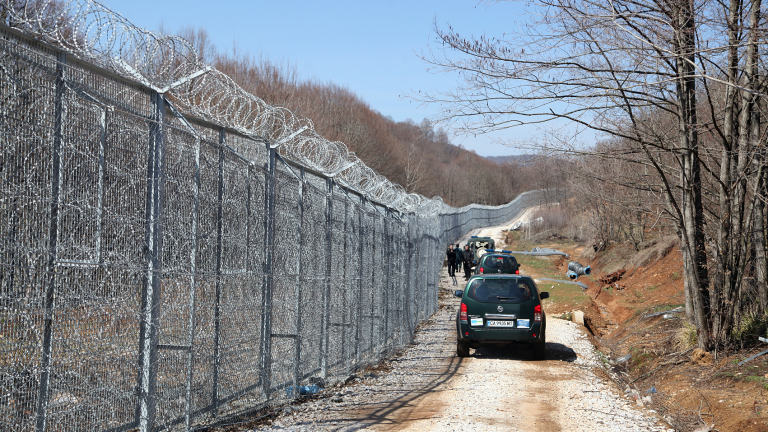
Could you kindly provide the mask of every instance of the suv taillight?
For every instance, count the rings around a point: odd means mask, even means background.
[[[539,322],[542,320],[542,311],[540,303],[539,305],[536,305],[534,309],[534,321]]]
[[[482,274],[484,273],[484,268],[482,267],[479,268],[479,273]]]
[[[515,273],[517,275],[521,274],[520,273],[519,270],[516,270]]]
[[[468,321],[467,314],[467,308],[466,304],[462,303],[461,302],[460,311],[460,320],[465,322]]]

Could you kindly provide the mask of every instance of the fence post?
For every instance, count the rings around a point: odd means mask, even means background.
[[[195,161],[194,184],[193,209],[192,222],[192,239],[190,271],[191,275],[190,281],[191,285],[189,295],[189,327],[188,342],[189,350],[187,354],[187,378],[185,412],[185,427],[187,431],[191,429],[192,405],[193,369],[193,363],[194,355],[193,348],[195,332],[195,305],[197,274],[196,259],[198,243],[197,242],[197,232],[199,220],[199,202],[200,180],[200,154],[201,140],[198,136],[195,141]]]
[[[65,83],[66,53],[58,53],[56,69],[55,90],[55,107],[54,132],[52,154],[51,191],[48,254],[46,270],[47,282],[45,298],[43,349],[41,363],[41,371],[37,402],[36,431],[41,432],[45,430],[50,377],[52,342],[52,332],[56,284],[56,278],[57,244],[59,228],[59,205],[61,181],[61,162],[60,153],[63,136]]]
[[[393,228],[393,244],[394,250],[392,260],[396,268],[395,279],[393,288],[394,296],[394,315],[392,319],[392,323],[397,332],[396,340],[397,346],[402,346],[405,339],[402,333],[404,300],[403,285],[405,278],[403,271],[404,268],[400,259],[405,251],[402,245],[403,236],[402,233],[402,220],[399,218],[392,222],[395,226]]]
[[[389,293],[391,289],[391,271],[390,267],[392,262],[392,249],[389,234],[390,210],[387,206],[385,209],[385,216],[383,220],[384,250],[383,268],[386,274],[385,282],[385,286],[383,294],[383,309],[382,314],[384,323],[383,330],[383,335],[385,348],[385,352],[389,352],[389,311],[390,307],[389,302]]]
[[[433,239],[429,236],[426,241],[428,249],[428,254],[427,259],[428,265],[424,267],[429,269],[426,276],[425,291],[425,319],[427,319],[431,316],[432,306],[432,298],[431,296],[434,279],[434,275],[433,270],[435,266],[436,256],[433,243]]]
[[[224,191],[224,163],[225,155],[224,148],[226,136],[225,129],[221,128],[219,132],[218,176],[216,230],[216,278],[215,287],[214,310],[213,372],[212,377],[212,416],[216,418],[217,414],[219,401],[219,373],[221,356],[220,349],[221,325],[220,302],[221,298],[222,270],[223,199]]]
[[[374,360],[378,360],[378,353],[374,352],[377,347],[378,349],[378,334],[374,331],[376,316],[376,304],[375,300],[376,284],[376,234],[377,236],[376,227],[377,211],[376,211],[374,202],[374,209],[372,212],[372,225],[371,229],[372,233],[371,238],[372,242],[371,247],[371,251],[372,263],[371,268],[372,270],[370,284],[371,289],[370,314],[370,349]],[[374,339],[377,339],[376,347],[374,347]]]
[[[420,288],[421,284],[421,272],[415,271],[414,276],[413,296],[415,308],[414,313],[414,320],[412,323],[412,332],[419,322],[421,310]],[[415,270],[421,268],[419,246],[420,248],[420,241],[416,236],[420,231],[418,218],[414,217],[414,223],[415,227],[414,230],[413,251],[412,249],[413,257],[412,263]]]
[[[146,223],[146,252],[145,256],[146,266],[142,289],[139,358],[139,396],[136,416],[140,432],[151,432],[154,428],[157,403],[156,397],[157,375],[157,352],[159,321],[160,288],[162,265],[161,257],[162,249],[162,227],[164,164],[164,133],[163,126],[165,115],[165,100],[164,95],[154,91],[151,98],[155,116],[150,123],[150,137],[147,170]]]
[[[294,293],[295,302],[294,311],[296,318],[296,336],[294,340],[294,360],[293,383],[293,394],[294,398],[299,398],[299,388],[301,372],[300,368],[301,352],[302,316],[301,317],[302,293],[301,285],[302,265],[302,256],[305,242],[303,234],[304,210],[304,196],[306,185],[305,180],[305,168],[301,167],[300,174],[301,179],[298,192],[299,197],[298,201],[299,207],[299,213],[298,217],[299,223],[298,233],[299,239],[299,249],[297,259],[297,278]]]
[[[422,303],[421,300],[421,287],[422,273],[424,272],[414,271],[414,291],[413,296],[415,307],[414,316],[414,320],[412,324],[412,332],[420,321]],[[414,270],[421,269],[421,256],[420,247],[421,247],[420,238],[414,238],[413,251],[413,262]],[[415,222],[414,237],[420,232],[420,222],[415,216],[414,218]]]
[[[433,313],[434,302],[434,298],[433,294],[437,285],[437,280],[438,272],[441,267],[442,266],[438,267],[438,262],[442,263],[438,260],[436,240],[434,236],[430,236],[430,242],[431,263],[432,271],[430,271],[430,282],[428,290],[429,300],[429,310],[428,317]]]
[[[416,305],[416,311],[414,324],[414,328],[420,322],[423,308],[422,289],[424,272],[416,272],[416,283],[414,296]],[[421,262],[423,253],[423,247],[422,240],[419,236],[414,243],[415,266],[418,270],[423,268],[423,263]],[[416,233],[421,233],[421,221],[417,219],[416,226],[417,224]]]
[[[412,341],[412,313],[411,309],[412,303],[412,297],[411,297],[413,282],[412,274],[413,262],[413,242],[411,225],[412,223],[412,217],[409,217],[406,229],[406,238],[405,245],[407,250],[407,254],[405,254],[406,277],[407,283],[405,287],[404,298],[405,296],[404,311],[404,321],[406,324],[406,329],[408,336],[408,342]]]
[[[343,286],[344,286],[342,300],[341,328],[342,334],[340,338],[342,356],[345,366],[345,377],[349,376],[350,370],[347,337],[347,328],[351,323],[351,315],[348,310],[347,296],[350,292],[352,288],[348,278],[348,248],[347,246],[349,210],[349,197],[347,193],[344,202],[344,208],[343,243]]]
[[[328,373],[329,337],[330,301],[331,289],[332,255],[332,245],[333,202],[332,198],[333,190],[333,179],[330,178],[326,180],[327,185],[326,206],[326,224],[325,228],[326,244],[326,280],[325,289],[323,297],[323,312],[321,330],[321,377],[326,380]]]
[[[266,176],[265,199],[265,235],[264,244],[265,262],[264,271],[265,275],[262,293],[261,337],[260,348],[261,362],[260,360],[262,390],[267,400],[270,396],[271,380],[271,311],[273,284],[274,246],[275,188],[276,153],[276,149],[266,142],[269,154],[268,167],[268,175]]]
[[[437,302],[439,289],[440,273],[442,269],[442,255],[440,252],[440,245],[439,238],[433,235],[432,242],[433,263],[434,268],[432,272],[432,277],[433,281],[430,295],[431,299],[430,316],[437,310]]]
[[[402,222],[406,215],[400,213],[401,218],[400,229],[401,236],[399,244],[399,248],[401,257],[399,261],[400,268],[401,288],[400,294],[401,300],[401,305],[398,323],[406,331],[402,331],[402,336],[401,343],[404,345],[411,341],[407,331],[409,318],[407,312],[409,306],[407,297],[408,289],[410,282],[409,264],[408,237],[409,233],[407,223]]]
[[[431,245],[426,235],[423,227],[424,223],[422,219],[421,240],[420,248],[422,252],[423,261],[420,268],[427,269],[431,263],[431,252],[429,248]],[[423,275],[423,283],[421,291],[422,295],[422,320],[426,320],[428,317],[428,293],[430,278],[429,271],[425,271]]]
[[[363,274],[364,262],[364,248],[365,232],[364,228],[365,198],[361,193],[360,198],[360,209],[358,214],[359,242],[358,240],[359,250],[359,267],[357,272],[358,282],[358,287],[357,298],[355,303],[357,311],[357,316],[355,334],[355,363],[356,367],[360,365],[361,360],[360,349],[360,343],[362,320],[362,298],[364,286],[364,278]]]

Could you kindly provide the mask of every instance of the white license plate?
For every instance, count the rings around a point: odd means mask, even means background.
[[[515,321],[513,320],[488,320],[487,322],[487,326],[490,327],[515,327]]]

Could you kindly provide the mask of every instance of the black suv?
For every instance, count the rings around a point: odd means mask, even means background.
[[[456,318],[457,340],[457,356],[464,357],[469,356],[469,348],[478,348],[484,345],[511,345],[517,343],[530,344],[533,348],[536,359],[544,359],[545,353],[546,315],[542,308],[541,300],[549,298],[549,292],[540,292],[533,279],[528,276],[500,274],[492,275],[475,275],[468,282],[464,290],[455,291],[455,295],[462,299]]]
[[[516,260],[514,256],[510,255],[510,251],[503,251],[487,250],[485,255],[482,256],[475,269],[475,274],[492,274],[496,273],[515,274],[520,274],[519,270],[520,265]]]

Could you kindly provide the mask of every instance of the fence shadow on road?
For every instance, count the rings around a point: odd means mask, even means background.
[[[456,375],[464,361],[463,359],[453,356],[448,362],[433,371],[434,378],[399,397],[388,402],[377,408],[373,409],[362,407],[355,413],[354,408],[345,408],[353,414],[345,418],[337,418],[333,419],[334,424],[340,423],[336,429],[330,429],[328,423],[324,425],[326,430],[343,431],[355,431],[378,425],[387,426],[394,426],[400,421],[396,420],[406,417],[411,421],[420,419],[412,416],[413,412],[418,410],[418,416],[430,417],[430,413],[422,412],[419,408],[419,399],[437,390],[441,386],[451,380]]]
[[[515,344],[507,346],[486,346],[475,350],[471,356],[475,358],[490,359],[502,359],[532,361],[543,361],[535,359],[532,346],[525,344]],[[556,360],[570,362],[574,362],[577,358],[576,352],[571,348],[560,343],[546,342],[546,352],[544,360]]]

